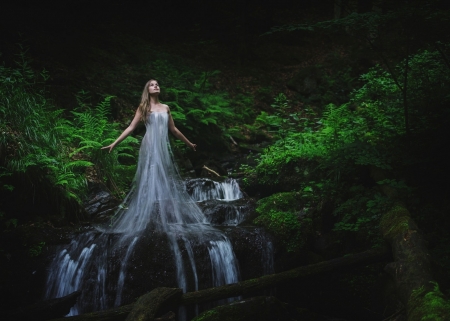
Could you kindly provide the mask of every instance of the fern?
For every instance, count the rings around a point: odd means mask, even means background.
[[[133,176],[127,171],[127,167],[134,169],[134,165],[124,165],[120,163],[119,159],[127,159],[134,160],[136,156],[136,149],[132,146],[138,143],[137,139],[132,137],[128,137],[109,154],[99,148],[111,143],[120,135],[121,131],[117,129],[115,124],[108,121],[110,113],[110,103],[114,96],[107,96],[95,108],[90,107],[88,103],[84,102],[82,97],[78,99],[80,106],[77,111],[71,112],[74,116],[73,123],[66,123],[64,131],[71,133],[69,140],[77,146],[70,154],[71,157],[81,158],[92,163],[97,173],[97,179],[101,180],[112,189],[115,194],[122,195],[131,182]],[[121,173],[116,172],[119,167],[121,169]],[[129,173],[124,177],[123,172]],[[83,92],[83,96],[86,96],[86,92]]]

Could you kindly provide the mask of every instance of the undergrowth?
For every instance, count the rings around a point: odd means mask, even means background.
[[[389,72],[378,66],[361,76],[362,86],[358,89],[354,90],[349,101],[340,105],[328,104],[320,117],[311,113],[307,120],[302,119],[301,113],[291,113],[288,100],[281,94],[275,98],[273,114],[262,112],[256,119],[256,123],[265,130],[274,132],[275,142],[261,153],[256,166],[242,168],[258,185],[260,190],[269,185],[272,190],[286,190],[286,182],[294,182],[291,188],[298,192],[311,191],[307,207],[320,208],[324,202],[332,202],[334,221],[334,230],[340,233],[358,235],[359,239],[371,246],[381,245],[378,228],[381,215],[390,205],[386,198],[377,192],[375,184],[368,175],[371,167],[402,173],[407,168],[429,161],[423,150],[427,150],[426,138],[443,119],[437,120],[435,113],[429,113],[426,99],[430,96],[440,109],[449,98],[444,89],[450,87],[450,74],[442,55],[436,51],[423,50],[418,52],[397,65],[397,79]],[[404,200],[411,198],[415,190],[403,180],[390,180],[382,183],[391,185],[397,189]],[[402,78],[408,76],[407,105],[405,101],[405,91],[399,84],[405,83]],[[439,115],[449,122],[450,115],[442,109]],[[286,219],[280,216],[277,224]],[[299,180],[292,180],[293,176],[299,177]],[[297,222],[292,221],[293,227],[297,226]]]
[[[21,205],[31,203],[29,211],[38,198],[38,204],[50,204],[47,215],[74,218],[81,213],[80,206],[87,192],[87,179],[103,182],[117,194],[123,194],[125,186],[130,183],[134,170],[133,165],[124,165],[122,160],[126,158],[134,158],[133,144],[138,140],[129,137],[111,156],[99,148],[107,145],[119,135],[120,131],[116,124],[111,123],[109,119],[109,110],[112,97],[108,96],[95,107],[82,103],[73,113],[73,117],[67,117],[62,109],[57,108],[47,97],[45,85],[48,75],[45,70],[37,75],[30,67],[26,52],[22,51],[18,56],[15,67],[0,66],[0,160],[0,183],[2,204],[6,204],[13,199],[17,201],[23,195],[35,195],[30,199],[23,201]],[[4,208],[2,216],[5,223],[14,222],[17,226],[17,219]]]

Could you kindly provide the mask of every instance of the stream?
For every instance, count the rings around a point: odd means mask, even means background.
[[[202,210],[204,218],[202,223],[183,224],[168,222],[161,227],[150,224],[131,233],[129,227],[124,231],[99,227],[79,234],[68,244],[58,246],[48,272],[45,294],[45,299],[61,297],[78,290],[83,291],[77,302],[70,311],[69,316],[111,308],[132,302],[141,295],[159,286],[178,287],[186,292],[233,283],[246,279],[273,273],[273,248],[271,240],[260,228],[244,224],[251,213],[252,207],[241,192],[237,180],[227,179],[221,182],[203,178],[184,180],[184,189]],[[173,206],[162,201],[152,210],[157,217],[160,208]],[[179,311],[181,321],[186,319],[186,311]],[[194,315],[199,312],[197,307]],[[228,302],[237,298],[230,298]]]

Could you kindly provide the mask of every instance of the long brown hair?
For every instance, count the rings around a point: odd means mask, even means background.
[[[153,81],[158,81],[155,79],[150,79],[146,84],[142,93],[141,100],[139,107],[138,107],[141,113],[141,119],[144,123],[145,122],[150,111],[150,99],[149,86],[152,80]]]

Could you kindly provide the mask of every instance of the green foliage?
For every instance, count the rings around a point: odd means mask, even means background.
[[[198,72],[186,65],[175,60],[171,61],[164,59],[155,59],[151,65],[155,78],[159,80],[163,89],[162,100],[170,106],[172,115],[176,124],[184,131],[185,128],[196,136],[204,136],[206,127],[217,127],[223,135],[228,135],[234,131],[238,130],[236,124],[241,123],[252,116],[250,107],[252,103],[252,99],[250,96],[241,94],[231,98],[228,93],[215,90],[212,82],[216,76],[221,72],[217,70],[204,72]]]
[[[130,184],[134,174],[135,170],[136,145],[138,141],[135,137],[129,136],[110,153],[105,150],[101,150],[101,147],[111,144],[122,132],[118,127],[118,123],[111,123],[108,118],[110,113],[110,102],[114,97],[108,96],[95,107],[91,107],[82,95],[78,95],[77,99],[80,106],[72,112],[74,116],[72,121],[67,121],[61,128],[65,134],[64,138],[66,142],[76,147],[70,154],[71,157],[77,158],[79,162],[94,165],[97,177],[119,196],[123,195],[125,190]],[[87,93],[83,92],[81,94],[85,95]],[[131,165],[126,164],[130,161]]]
[[[346,199],[341,203],[336,204],[333,214],[338,220],[334,227],[334,231],[342,233],[355,233],[365,243],[376,246],[382,243],[379,233],[379,224],[381,216],[393,205],[390,200],[385,196],[359,185],[355,185],[349,188],[349,195],[346,195]]]
[[[30,257],[36,257],[40,255],[41,254],[44,247],[46,243],[43,241],[40,242],[31,246],[30,247],[28,251]]]
[[[231,106],[231,99],[224,93],[205,93],[198,90],[194,91],[183,89],[167,88],[166,91],[169,101],[164,101],[172,108],[172,115],[176,123],[198,134],[201,134],[201,128],[197,124],[202,124],[207,126],[211,124],[217,126],[224,131],[227,127],[227,124],[235,117]]]
[[[88,72],[90,83],[95,83],[95,93],[99,87],[104,91],[100,94],[113,93],[122,102],[126,101],[136,106],[139,102],[144,84],[151,78],[157,79],[161,86],[160,100],[169,106],[176,125],[190,140],[210,146],[217,145],[218,140],[229,141],[229,134],[235,135],[239,134],[243,123],[253,117],[253,97],[245,93],[238,93],[231,95],[224,90],[219,89],[221,85],[218,80],[219,70],[199,70],[198,66],[193,64],[183,56],[171,54],[157,46],[151,44],[139,37],[121,33],[116,33],[109,47],[121,46],[119,52],[95,48],[94,56],[101,58],[93,63]],[[176,144],[176,148],[183,152],[187,150],[182,144]],[[112,110],[113,116],[117,118],[116,110]],[[114,64],[114,68],[109,67]]]
[[[299,193],[278,193],[262,199],[258,201],[256,211],[260,214],[254,221],[255,224],[263,226],[278,239],[288,252],[295,252],[301,249],[304,245],[307,239],[307,233],[312,223],[311,219],[306,217],[301,216],[305,214],[299,202],[300,200]]]
[[[408,310],[408,319],[413,320],[434,321],[447,320],[450,314],[450,303],[444,296],[440,290],[438,285],[436,282],[432,282],[434,289],[429,291],[423,286],[414,290],[408,302],[407,308]]]
[[[59,189],[65,198],[80,201],[79,192],[85,188],[86,184],[84,176],[76,172],[76,169],[91,165],[87,163],[69,159],[67,146],[63,144],[60,128],[65,122],[62,116],[63,111],[55,109],[45,97],[41,82],[45,81],[46,73],[36,76],[33,72],[21,53],[17,68],[8,68],[0,65],[0,114],[2,119],[1,128],[0,144],[6,148],[7,160],[6,166],[2,170],[2,177],[14,173],[28,173],[33,169],[39,169],[40,173],[38,180],[46,180]]]
[[[263,177],[277,175],[283,167],[290,163],[294,163],[303,158],[311,159],[318,157],[321,161],[321,170],[329,170],[336,178],[353,170],[355,165],[371,165],[387,169],[404,161],[401,154],[402,146],[396,144],[401,142],[406,133],[404,123],[404,112],[402,104],[402,92],[396,84],[391,74],[377,67],[360,77],[365,84],[353,93],[350,102],[337,106],[330,104],[326,107],[318,124],[321,126],[315,130],[297,131],[302,128],[296,118],[291,119],[276,114],[271,116],[263,113],[257,119],[262,123],[268,124],[273,127],[279,127],[278,132],[283,138],[265,150],[256,169],[257,173]],[[409,90],[416,95],[410,107],[410,114],[414,121],[414,131],[418,133],[428,129],[435,119],[436,115],[423,110],[424,106],[423,98],[420,103],[420,97],[429,97],[422,92],[426,90],[433,90],[434,98],[441,101],[449,98],[443,88],[448,88],[450,82],[448,70],[438,58],[438,54],[425,51],[413,56],[409,61],[409,68],[416,76],[410,81]],[[427,89],[429,84],[439,89]],[[429,72],[424,74],[424,68],[428,68]],[[283,118],[288,121],[282,123]]]
[[[55,205],[61,216],[67,214],[74,215],[77,211],[76,203],[80,204],[87,193],[87,178],[103,181],[119,195],[131,182],[135,170],[136,138],[129,137],[110,154],[100,148],[109,144],[117,138],[121,132],[118,125],[109,121],[110,103],[112,96],[108,96],[94,108],[89,105],[87,92],[81,92],[78,96],[79,107],[74,111],[72,120],[65,118],[63,110],[58,109],[46,98],[45,81],[48,77],[46,72],[37,75],[31,69],[24,53],[20,53],[16,68],[0,65],[0,148],[4,162],[0,165],[0,185],[3,197],[7,197],[8,193],[15,190],[17,178],[21,177],[21,188],[39,188],[40,197],[48,197],[48,202]],[[16,226],[18,222],[16,218],[5,218],[4,223],[9,226]],[[126,164],[130,158],[133,165]],[[65,213],[65,209],[69,209],[69,213]]]
[[[272,115],[262,113],[256,120],[261,124],[276,131],[279,139],[261,153],[256,166],[244,170],[260,184],[264,185],[283,184],[294,175],[300,178],[293,188],[301,192],[301,198],[311,206],[320,206],[320,200],[332,200],[336,219],[334,230],[340,233],[353,234],[368,242],[373,246],[379,244],[378,231],[381,215],[392,206],[386,198],[376,193],[373,188],[362,185],[357,182],[364,168],[376,167],[391,170],[399,169],[421,161],[419,157],[411,158],[411,145],[405,142],[414,137],[418,146],[422,146],[421,135],[433,130],[443,119],[448,122],[450,115],[443,107],[449,101],[450,73],[442,54],[436,51],[420,51],[407,59],[409,77],[407,95],[410,129],[413,136],[409,137],[405,128],[404,90],[398,85],[403,83],[401,77],[395,79],[392,73],[384,70],[379,65],[361,76],[362,86],[353,92],[349,102],[340,105],[328,104],[325,108],[319,121],[312,119],[308,121],[319,126],[302,126],[302,119],[288,118],[284,113],[276,112]],[[411,189],[404,181],[386,180],[379,183],[393,186],[404,199],[411,195]],[[289,102],[279,96],[274,104],[278,110],[289,110]],[[404,75],[406,61],[398,64],[396,74]],[[317,164],[312,167],[305,164]],[[266,225],[274,224],[267,221]]]
[[[279,93],[274,99],[274,103],[270,106],[275,110],[271,115],[264,111],[257,116],[255,120],[255,125],[259,128],[263,128],[274,134],[275,137],[280,139],[282,143],[289,134],[293,134],[301,128],[309,125],[309,119],[305,118],[301,118],[299,113],[295,112],[291,112],[288,100],[284,93]]]

